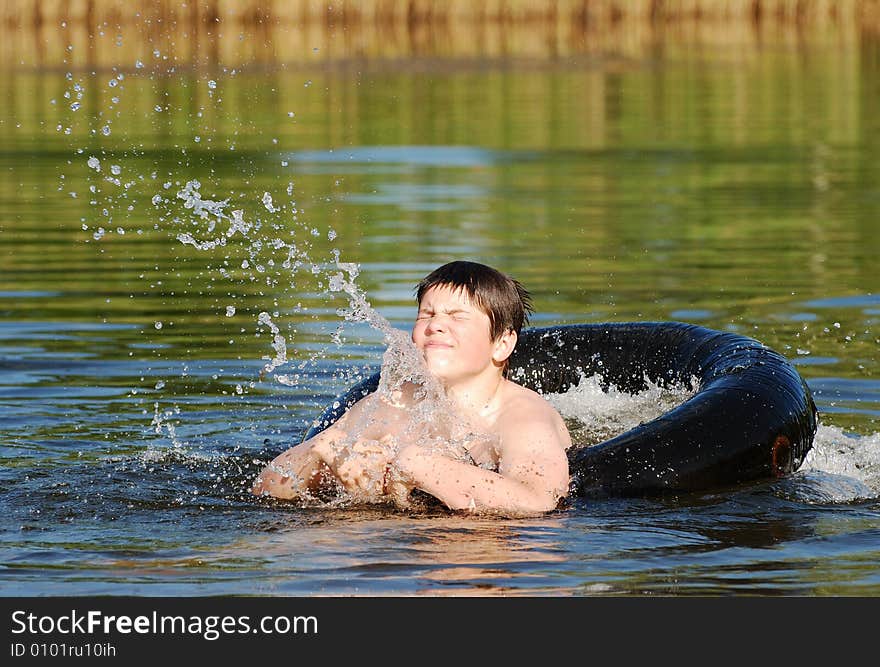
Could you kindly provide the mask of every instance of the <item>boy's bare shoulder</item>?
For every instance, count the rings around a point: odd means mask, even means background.
[[[537,413],[539,415],[554,415],[558,416],[558,413],[552,405],[538,393],[528,388],[513,382],[509,381],[507,386],[508,390],[506,398],[505,412],[515,413],[511,416],[513,416],[520,411],[528,411],[532,417]]]
[[[561,415],[548,401],[535,391],[511,382],[507,399],[501,418],[503,422],[502,427],[507,430],[538,426],[542,425],[557,432],[560,444],[567,448],[571,443],[569,434]]]

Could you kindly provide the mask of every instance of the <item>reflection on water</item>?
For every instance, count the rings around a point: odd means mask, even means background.
[[[95,58],[128,58],[113,68],[82,68],[76,55],[61,69],[0,68],[0,453],[3,502],[0,590],[12,594],[629,595],[653,594],[876,594],[880,394],[877,281],[879,50],[871,39],[773,43],[773,48],[743,48],[735,30],[712,49],[635,49],[633,58],[565,59],[529,63],[353,67],[179,68],[172,72],[164,46],[141,56],[113,44]],[[814,392],[822,420],[812,454],[798,475],[770,484],[665,499],[578,499],[550,516],[534,520],[475,519],[430,509],[409,513],[347,507],[331,511],[256,500],[246,490],[266,461],[299,439],[322,408],[382,360],[382,334],[363,323],[343,323],[348,297],[329,285],[337,261],[359,264],[358,287],[395,328],[407,329],[413,316],[412,286],[432,268],[455,257],[497,265],[524,281],[536,298],[535,324],[683,319],[756,337],[791,358]],[[664,410],[675,397],[589,394],[562,397],[595,439]],[[179,234],[215,240],[227,227],[208,234],[176,194],[196,179],[205,200],[225,201],[254,228],[206,251],[179,241]]]
[[[0,61],[26,65],[104,68],[118,66],[120,49],[143,61],[155,51],[177,66],[265,67],[281,64],[300,66],[361,66],[375,60],[431,71],[465,63],[478,68],[493,60],[510,61],[523,68],[567,58],[616,59],[615,65],[658,53],[676,57],[683,51],[730,45],[759,53],[769,45],[797,48],[804,43],[851,46],[862,36],[880,34],[880,16],[871,0],[800,0],[796,4],[788,0],[692,0],[686,3],[649,0],[590,0],[586,2],[500,0],[489,5],[461,0],[362,0],[358,2],[316,3],[310,0],[244,0],[237,2],[154,0],[68,0],[64,3],[23,0],[0,5]]]
[[[275,594],[300,594],[304,591],[296,576],[296,571],[309,571],[310,580],[319,572],[319,594],[416,595],[476,595],[559,594],[556,582],[543,571],[556,568],[566,560],[554,539],[563,526],[561,518],[500,522],[496,520],[440,514],[423,518],[360,510],[338,512],[310,523],[306,531],[302,525],[291,528],[280,527],[273,532],[223,550],[219,558],[233,558],[236,552],[251,554],[256,548],[266,560],[265,567],[273,572],[272,583],[260,592]]]

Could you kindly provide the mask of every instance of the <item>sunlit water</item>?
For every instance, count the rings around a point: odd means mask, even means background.
[[[877,372],[880,308],[876,271],[880,178],[877,47],[868,43],[857,49],[766,52],[759,60],[731,53],[539,70],[312,72],[168,72],[160,57],[127,60],[117,71],[4,73],[0,205],[0,420],[3,503],[0,590],[5,595],[152,594],[386,595],[877,594],[880,590],[880,382]],[[328,509],[254,498],[248,488],[265,463],[299,439],[326,404],[382,361],[388,329],[407,332],[414,314],[413,285],[432,268],[456,257],[486,262],[517,276],[535,294],[535,325],[572,322],[682,320],[753,336],[792,359],[814,393],[821,421],[813,449],[796,475],[778,481],[660,499],[577,499],[543,518],[509,519],[338,504]],[[549,396],[584,441],[600,439],[662,413],[691,390],[605,394],[588,378],[565,396]]]

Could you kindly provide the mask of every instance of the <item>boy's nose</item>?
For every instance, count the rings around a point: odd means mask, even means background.
[[[435,315],[429,319],[426,328],[426,332],[434,333],[435,332],[441,332],[445,330],[445,325],[440,317]]]

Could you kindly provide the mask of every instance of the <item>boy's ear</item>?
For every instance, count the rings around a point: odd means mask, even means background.
[[[518,340],[518,335],[514,330],[508,329],[495,340],[492,358],[496,363],[501,364],[505,362],[512,353]]]

